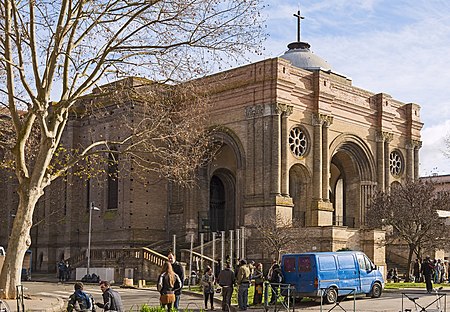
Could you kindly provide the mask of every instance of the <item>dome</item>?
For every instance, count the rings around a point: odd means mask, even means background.
[[[293,66],[304,69],[309,70],[317,70],[319,69],[327,71],[332,70],[331,66],[322,58],[314,54],[310,50],[310,45],[305,42],[294,42],[288,45],[289,50],[284,53],[281,58],[285,59],[291,62]]]

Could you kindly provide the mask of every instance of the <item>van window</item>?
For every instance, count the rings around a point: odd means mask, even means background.
[[[287,272],[295,272],[295,257],[288,257],[284,258],[284,271]]]
[[[319,266],[321,271],[329,271],[336,270],[336,264],[334,256],[321,256],[318,258],[319,262]]]
[[[301,272],[310,272],[311,270],[311,260],[309,256],[298,257],[298,271]]]
[[[370,270],[372,270],[375,266],[372,262],[368,257],[364,256],[365,261],[366,263],[366,267]]]
[[[353,257],[352,255],[338,255],[337,257],[338,259],[339,269],[354,269],[355,267]]]
[[[357,257],[358,263],[361,270],[369,270],[371,269],[370,264],[369,266],[367,262],[366,264],[365,258],[362,254],[358,254]]]

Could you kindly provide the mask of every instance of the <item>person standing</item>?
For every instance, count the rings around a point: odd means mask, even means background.
[[[69,262],[67,260],[65,263],[65,280],[68,281],[71,279],[71,273],[72,269]]]
[[[161,272],[158,278],[157,288],[160,293],[160,303],[163,308],[167,308],[168,311],[171,311],[176,299],[175,295],[175,291],[181,288],[181,282],[177,274],[173,270],[171,263],[167,260],[163,265]]]
[[[255,268],[253,274],[252,279],[254,279],[255,285],[253,303],[255,305],[262,304],[263,292],[264,276],[262,263],[258,263]]]
[[[95,304],[100,308],[101,308],[105,311],[110,311],[123,312],[124,310],[121,298],[118,292],[115,291],[110,288],[110,283],[107,281],[101,281],[100,284],[100,288],[102,292],[103,303],[96,302]]]
[[[277,300],[280,284],[281,283],[282,283],[283,278],[282,273],[280,267],[278,263],[276,263],[272,265],[272,270],[269,282],[270,282],[272,290],[271,298],[270,300],[270,304],[275,304]]]
[[[413,267],[413,272],[414,278],[416,283],[420,282],[421,278],[420,277],[421,267],[420,262],[418,258],[416,258]]]
[[[426,285],[427,293],[431,293],[433,288],[432,279],[433,274],[434,270],[434,266],[430,259],[430,256],[426,256],[426,257],[422,264],[421,268],[423,276],[425,280]]]
[[[63,259],[61,259],[57,266],[58,268],[58,276],[59,282],[64,282],[66,277],[66,265]]]
[[[251,272],[246,260],[242,259],[240,262],[240,264],[237,276],[238,294],[238,303],[240,310],[247,310],[248,302],[248,291],[250,282],[250,278]]]
[[[201,283],[203,287],[205,310],[209,309],[208,308],[208,301],[210,301],[211,310],[215,310],[214,307],[214,292],[215,276],[211,273],[213,273],[211,267],[207,266],[205,270],[205,274],[203,276],[201,280]]]
[[[183,285],[184,287],[185,273],[183,266],[176,260],[176,259],[175,255],[171,252],[169,252],[167,258],[168,256],[168,261],[171,263],[173,271],[177,274],[181,282],[181,286],[175,292],[175,300],[174,307],[177,311],[179,308],[180,301]]]
[[[94,306],[94,301],[93,296],[83,291],[84,285],[80,282],[76,282],[74,285],[74,294],[70,295],[67,308],[67,312],[78,311],[86,312],[89,311],[95,311]]]
[[[231,264],[230,262],[226,262],[225,268],[219,273],[218,279],[218,283],[222,288],[222,311],[228,311],[230,310],[232,294],[233,292],[233,287],[235,279],[235,276],[233,271],[231,268]]]

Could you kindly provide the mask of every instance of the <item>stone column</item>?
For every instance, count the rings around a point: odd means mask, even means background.
[[[416,181],[419,177],[419,150],[422,146],[422,142],[418,140],[415,140],[413,141],[414,145],[414,178]]]
[[[376,137],[377,145],[376,161],[377,165],[377,178],[378,188],[381,192],[385,190],[384,177],[385,173],[384,166],[385,168],[384,155],[384,139],[382,133],[383,132],[379,132]]]
[[[389,144],[392,140],[393,134],[388,132],[380,131],[377,135],[377,174],[378,190],[385,191],[390,185],[390,172],[389,155],[390,151],[389,150]]]
[[[390,150],[389,145],[393,138],[393,134],[392,133],[384,132],[383,137],[384,135],[385,140],[384,144],[385,160],[385,189],[388,189],[390,186],[391,177],[390,170]]]
[[[311,211],[310,226],[325,226],[332,225],[333,221],[332,215],[333,211],[333,204],[328,200],[329,168],[328,135],[328,131],[327,127],[331,124],[331,116],[320,114],[314,114],[312,122],[314,126],[313,149],[313,195]],[[326,123],[327,125],[325,131],[323,125]],[[323,135],[326,131],[325,140]]]
[[[314,114],[312,120],[314,127],[313,150],[313,199],[318,201],[322,199],[322,161],[323,157],[322,155],[323,151],[322,146],[322,121],[319,114]]]
[[[415,160],[414,151],[414,146],[412,140],[406,144],[406,163],[405,165],[407,181],[408,180],[410,181],[414,179],[414,158]]]
[[[288,155],[289,151],[288,140],[288,134],[289,130],[287,121],[289,116],[293,113],[293,106],[286,105],[283,109],[281,120],[281,194],[286,197],[289,196],[289,172]]]
[[[329,203],[329,189],[330,167],[329,151],[328,132],[329,128],[333,121],[333,116],[328,116],[322,115],[323,122],[322,133],[322,200]]]
[[[272,107],[273,124],[272,139],[273,141],[272,156],[276,161],[273,162],[273,170],[272,174],[271,179],[272,184],[271,189],[273,193],[278,195],[281,194],[281,158],[279,152],[281,149],[281,141],[280,137],[281,133],[281,120],[280,120],[282,112],[282,106],[279,104],[274,104]]]

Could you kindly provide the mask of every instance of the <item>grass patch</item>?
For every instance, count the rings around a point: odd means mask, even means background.
[[[385,283],[385,289],[393,289],[412,288],[421,288],[426,289],[426,284],[424,283],[403,282],[402,282],[400,283]],[[448,286],[448,284],[433,284],[433,288],[437,288],[441,287]]]

